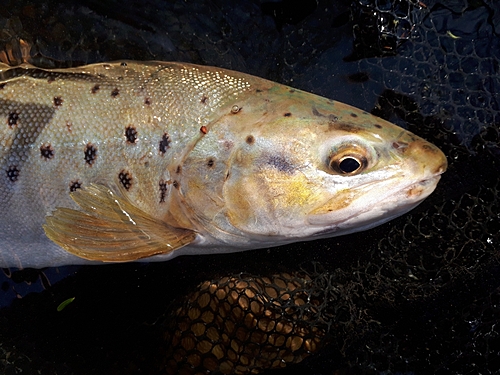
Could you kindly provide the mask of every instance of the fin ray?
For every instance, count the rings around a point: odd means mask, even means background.
[[[71,194],[72,199],[80,206],[81,210],[77,210],[66,208],[57,208],[51,216],[47,217],[44,229],[47,237],[70,253],[82,258],[90,260],[99,260],[105,262],[118,262],[131,261],[155,255],[169,253],[192,242],[196,235],[194,231],[187,229],[175,228],[151,216],[137,207],[125,197],[102,185],[92,184],[85,188],[79,189]]]

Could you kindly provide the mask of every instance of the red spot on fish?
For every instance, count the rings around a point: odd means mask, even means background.
[[[206,126],[201,126],[200,131],[202,132],[200,133],[207,134],[208,132],[208,130]]]

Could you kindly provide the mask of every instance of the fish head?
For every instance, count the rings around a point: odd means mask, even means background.
[[[233,151],[229,160],[227,177],[223,185],[224,216],[229,226],[267,245],[341,235],[368,229],[386,222],[411,210],[434,191],[441,175],[447,169],[447,160],[439,148],[406,130],[359,109],[303,92],[295,92],[293,100],[282,100],[270,111],[269,107],[254,119],[253,125],[241,132],[241,144]]]

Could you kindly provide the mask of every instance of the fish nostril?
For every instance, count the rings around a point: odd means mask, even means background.
[[[401,151],[399,152],[404,152],[408,147],[408,143],[399,141],[395,141],[392,143],[392,147],[395,149]]]

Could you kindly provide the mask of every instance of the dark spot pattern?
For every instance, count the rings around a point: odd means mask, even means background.
[[[132,175],[128,172],[124,170],[122,170],[119,174],[119,178],[120,182],[125,189],[128,190],[131,188],[132,184],[132,179],[133,181]]]
[[[290,88],[289,93],[295,93],[296,90],[295,89],[291,89]]]
[[[85,162],[91,166],[94,164],[97,156],[97,149],[95,146],[90,143],[88,143],[85,149],[84,155],[85,153]]]
[[[277,169],[278,171],[287,173],[292,174],[295,170],[294,166],[283,156],[281,155],[270,155],[268,158],[267,163],[271,166]]]
[[[1,83],[0,86],[0,91],[2,88],[3,90],[6,85],[6,83]]]
[[[256,89],[255,92],[258,93],[262,92],[262,90],[260,89]]]
[[[374,126],[379,129],[381,129],[383,126],[379,124],[375,124]]]
[[[159,181],[160,197],[160,203],[166,202],[165,201],[165,200],[167,193],[167,182],[163,181],[165,180],[161,180]]]
[[[69,188],[70,190],[70,192],[75,192],[76,190],[81,188],[82,184],[79,180],[75,180],[77,181],[72,181]]]
[[[17,125],[18,123],[19,118],[19,114],[16,112],[10,112],[8,118],[8,125],[12,127],[13,126]]]
[[[204,134],[207,134],[208,132],[208,130],[206,126],[201,126],[200,128],[200,132]]]
[[[8,170],[6,171],[8,179],[13,182],[17,181],[20,173],[20,170],[16,167],[18,166],[10,166]]]
[[[149,106],[151,103],[151,102],[150,98],[146,97],[144,101],[144,104]]]
[[[176,169],[176,173],[179,174],[182,172],[182,166],[180,165],[178,165]]]
[[[209,159],[208,157],[207,163],[207,167],[211,168],[215,165],[215,161],[214,159],[210,157]]]
[[[252,135],[248,135],[246,138],[246,143],[251,145],[252,144],[256,141],[255,140],[253,136]]]
[[[119,95],[119,90],[120,89],[116,88],[111,92],[111,96],[114,98],[118,97]]]
[[[123,67],[126,67],[127,65],[127,63],[126,62],[122,62],[119,64]]]
[[[71,121],[66,121],[66,127],[69,132],[72,132],[72,125],[73,125]]]
[[[100,90],[100,86],[97,84],[93,86],[91,90],[92,93],[95,94]]]
[[[159,151],[163,154],[165,154],[166,151],[170,146],[171,141],[168,134],[166,133],[164,133],[160,142],[159,143]]]
[[[63,99],[60,97],[54,97],[53,102],[54,102],[54,106],[57,107],[61,106],[63,102]]]
[[[48,159],[52,159],[54,156],[54,151],[53,147],[49,144],[45,144],[47,145],[43,145],[40,147],[41,157],[42,157],[48,160]]]
[[[324,117],[324,115],[323,115],[314,107],[312,107],[312,114],[315,116]]]
[[[354,118],[358,117],[358,115],[354,113],[351,113],[350,116]]]
[[[284,114],[284,117],[289,117],[292,115],[290,114],[292,113],[288,112]]]
[[[174,180],[173,183],[174,188],[178,189],[179,188],[179,184],[178,181]]]
[[[53,76],[49,76],[47,80],[47,81],[49,84],[55,81],[57,79]]]
[[[203,96],[200,101],[200,103],[205,104],[206,104],[206,103],[208,99],[208,98],[207,96]]]
[[[132,144],[136,143],[138,137],[136,128],[132,126],[128,126],[125,130],[125,136],[127,140],[127,143],[131,143]]]

